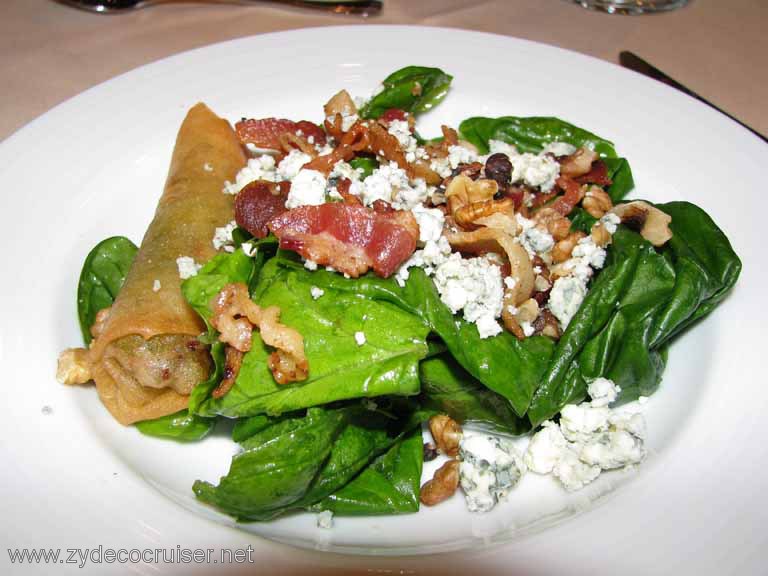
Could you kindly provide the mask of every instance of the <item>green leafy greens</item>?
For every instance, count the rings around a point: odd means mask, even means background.
[[[84,342],[90,344],[92,337],[90,329],[94,322],[97,313],[101,310],[111,306],[124,282],[138,249],[129,239],[121,236],[116,236],[105,239],[95,246],[88,255],[83,265],[78,284],[77,302],[79,322]]]
[[[382,81],[382,90],[371,98],[359,111],[363,118],[378,118],[389,109],[398,109],[418,115],[431,109],[442,101],[447,93],[453,77],[439,69],[419,66],[409,66],[395,72]]]

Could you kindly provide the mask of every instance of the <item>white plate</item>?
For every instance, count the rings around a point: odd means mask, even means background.
[[[141,68],[96,87],[46,113],[0,145],[0,228],[4,245],[0,355],[2,363],[2,508],[4,548],[61,548],[64,561],[66,548],[213,548],[254,548],[258,568],[363,568],[367,570],[458,573],[467,569],[527,573],[744,573],[757,571],[765,536],[768,443],[760,421],[768,406],[768,395],[756,345],[765,316],[762,219],[768,208],[763,190],[766,145],[719,114],[662,85],[603,62],[559,49],[510,38],[448,29],[367,26],[314,29],[252,37],[198,49]],[[336,519],[333,531],[317,529],[312,514],[240,527],[196,504],[189,488],[195,478],[215,480],[226,471],[233,446],[223,435],[189,447],[148,438],[113,422],[92,390],[59,387],[53,377],[57,351],[80,342],[75,313],[75,286],[83,258],[98,240],[119,233],[140,241],[161,192],[176,132],[187,109],[201,99],[224,117],[259,116],[321,119],[324,101],[341,88],[366,96],[387,73],[407,64],[437,65],[456,77],[446,102],[419,122],[422,134],[436,134],[440,123],[455,125],[468,115],[556,115],[612,140],[634,168],[638,195],[653,200],[688,199],[704,207],[727,233],[746,266],[734,294],[708,319],[674,345],[662,387],[647,406],[652,454],[636,476],[614,472],[576,496],[567,496],[551,481],[526,477],[504,506],[485,516],[469,515],[460,496],[441,506],[406,517]],[[190,565],[97,564],[98,551],[84,566],[92,571],[185,572]],[[302,547],[369,555],[365,557],[303,552],[255,537],[254,533]],[[440,557],[396,556],[444,552]],[[24,570],[50,572],[43,563]]]

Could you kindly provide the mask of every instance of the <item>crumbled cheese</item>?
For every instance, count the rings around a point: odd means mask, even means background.
[[[450,245],[445,237],[441,236],[437,241],[427,241],[422,249],[416,250],[406,262],[401,265],[396,274],[395,279],[400,286],[404,286],[406,280],[410,277],[409,268],[414,267],[419,267],[423,269],[428,276],[433,275],[437,267],[445,262],[451,253],[451,249]]]
[[[432,208],[427,208],[422,204],[418,204],[411,209],[411,211],[419,226],[419,244],[422,246],[429,242],[436,242],[441,238],[445,220],[444,214],[441,210]]]
[[[346,162],[342,160],[338,160],[334,165],[332,170],[329,175],[329,179],[340,178],[346,178],[353,182],[359,180],[361,175],[362,169],[356,169]]]
[[[313,299],[316,300],[323,296],[325,292],[323,289],[316,286],[311,286],[310,288],[310,292]]]
[[[179,275],[181,279],[186,279],[197,275],[198,271],[202,268],[202,265],[196,263],[192,257],[183,256],[176,259]]]
[[[363,182],[359,192],[361,199],[366,206],[370,206],[377,200],[382,200],[388,202],[397,210],[408,210],[424,202],[428,198],[426,182],[422,179],[415,179],[411,183],[406,172],[397,166],[396,162],[382,165],[373,171]]]
[[[327,183],[323,174],[315,170],[305,169],[301,169],[292,181],[292,185],[287,197],[285,207],[290,209],[306,205],[320,205],[326,202],[326,197],[325,192]]]
[[[256,246],[251,242],[244,242],[241,244],[241,248],[246,256],[251,257],[255,257],[258,252],[258,246]]]
[[[528,469],[539,474],[550,474],[559,460],[562,452],[566,446],[567,442],[558,425],[552,421],[548,421],[543,423],[541,430],[536,433],[531,439],[524,455],[524,462]]]
[[[511,158],[519,155],[519,153],[514,145],[498,140],[490,139],[489,142],[489,146],[490,154],[501,153],[505,154]]]
[[[258,180],[265,180],[275,182],[278,178],[275,169],[275,160],[273,156],[264,153],[263,155],[249,159],[245,167],[240,170],[237,175],[234,183],[226,181],[224,187],[223,192],[229,194],[236,195],[243,187],[252,182]]]
[[[471,512],[486,512],[492,509],[498,502],[506,497],[508,493],[518,482],[526,470],[525,464],[511,440],[505,438],[467,431],[461,439],[459,453],[460,465],[459,470],[461,487],[464,492],[468,508]]]
[[[608,211],[600,220],[600,221],[607,232],[612,235],[616,233],[617,227],[621,222],[621,218],[614,213]]]
[[[430,165],[431,170],[435,172],[442,178],[446,178],[451,176],[452,172],[451,164],[448,158],[436,158],[431,160]]]
[[[591,465],[584,462],[579,458],[579,454],[576,450],[578,447],[569,443],[562,452],[560,457],[553,469],[553,475],[558,478],[567,491],[576,491],[595,480],[599,475],[601,471],[600,467],[596,465]]]
[[[413,154],[415,161],[417,145],[418,145],[416,138],[412,134],[407,120],[393,120],[389,122],[388,132],[397,138],[403,152],[407,154]]]
[[[577,148],[570,144],[565,142],[553,141],[546,145],[542,151],[542,154],[550,153],[557,157],[562,156],[568,156],[576,152]]]
[[[606,251],[595,244],[592,236],[587,236],[579,240],[572,252],[572,259],[581,259],[583,264],[594,269],[599,269],[603,267],[606,259]]]
[[[304,165],[312,159],[309,155],[297,149],[293,149],[288,155],[283,158],[277,167],[277,172],[283,180],[293,180]]]
[[[442,301],[455,313],[462,311],[466,321],[476,324],[482,339],[501,333],[502,329],[495,319],[500,316],[503,304],[503,287],[499,265],[493,264],[485,257],[463,259],[459,253],[453,253],[435,270],[434,281]]]
[[[587,392],[591,399],[590,403],[592,407],[598,407],[607,406],[616,400],[621,390],[621,388],[608,379],[600,377],[592,381],[588,386]]]
[[[644,417],[638,413],[615,412],[607,406],[617,398],[620,388],[608,379],[598,378],[589,385],[588,390],[592,400],[579,405],[569,404],[562,409],[559,425],[551,421],[545,422],[541,430],[533,436],[525,453],[524,460],[529,469],[540,474],[553,473],[568,491],[578,490],[598,477],[602,470],[609,470],[639,463],[645,456],[644,439],[646,434]]]
[[[309,270],[313,271],[317,270],[318,266],[317,263],[311,260],[308,259],[304,261],[304,267]]]
[[[233,232],[237,226],[236,222],[233,220],[224,226],[216,228],[212,241],[213,246],[217,250],[223,249],[230,252],[234,250],[233,245],[234,242],[233,237]]]
[[[479,160],[476,151],[460,145],[455,145],[448,148],[448,160],[451,168],[456,169],[461,164],[471,163]]]
[[[564,436],[571,442],[585,442],[596,433],[605,431],[608,426],[608,419],[611,412],[607,406],[593,407],[586,402],[579,405],[571,404],[565,405],[561,411],[560,426]]]
[[[354,335],[354,337],[355,341],[358,346],[363,346],[366,342],[366,337],[364,332],[360,331],[356,331]]]
[[[520,155],[509,157],[513,168],[511,178],[512,183],[523,182],[528,185],[535,188],[539,188],[544,192],[550,191],[554,186],[555,182],[559,175],[560,166],[558,162],[549,156],[525,153]]]
[[[158,292],[160,291],[162,287],[161,282],[157,279],[155,279],[152,287],[153,292]]]
[[[331,529],[333,526],[333,514],[330,510],[326,510],[317,514],[317,527],[324,529]]]
[[[359,120],[359,116],[356,114],[342,114],[342,123],[341,128],[344,133],[351,129],[352,126]]]
[[[537,227],[534,221],[523,216],[518,213],[515,216],[521,230],[517,239],[526,250],[531,257],[537,255],[544,255],[552,249],[555,243],[553,238],[547,231]]]
[[[556,279],[552,287],[549,300],[547,306],[563,328],[567,327],[571,319],[577,311],[586,295],[587,290],[584,282],[573,276],[560,277]]]

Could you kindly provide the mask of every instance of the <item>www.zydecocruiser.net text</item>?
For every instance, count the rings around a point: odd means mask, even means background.
[[[245,564],[254,562],[253,550],[252,546],[236,549],[194,549],[178,546],[174,548],[118,549],[99,546],[95,548],[69,548],[65,549],[49,548],[27,548],[7,549],[11,564],[77,565],[80,569],[90,564],[139,564]]]

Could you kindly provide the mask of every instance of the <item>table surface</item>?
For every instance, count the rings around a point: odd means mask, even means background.
[[[158,6],[116,16],[106,16],[84,12],[47,0],[3,0],[0,15],[0,77],[5,82],[0,104],[0,141],[55,105],[100,82],[144,64],[186,50],[229,39],[273,31],[340,24],[403,24],[457,27],[509,35],[555,45],[615,62],[621,49],[634,51],[679,81],[764,134],[768,134],[768,118],[764,104],[768,99],[768,67],[764,64],[768,41],[763,29],[768,19],[767,0],[694,0],[680,11],[642,16],[619,16],[590,11],[566,0],[386,0],[382,14],[368,18],[332,14],[265,3],[248,6],[187,4]]]

